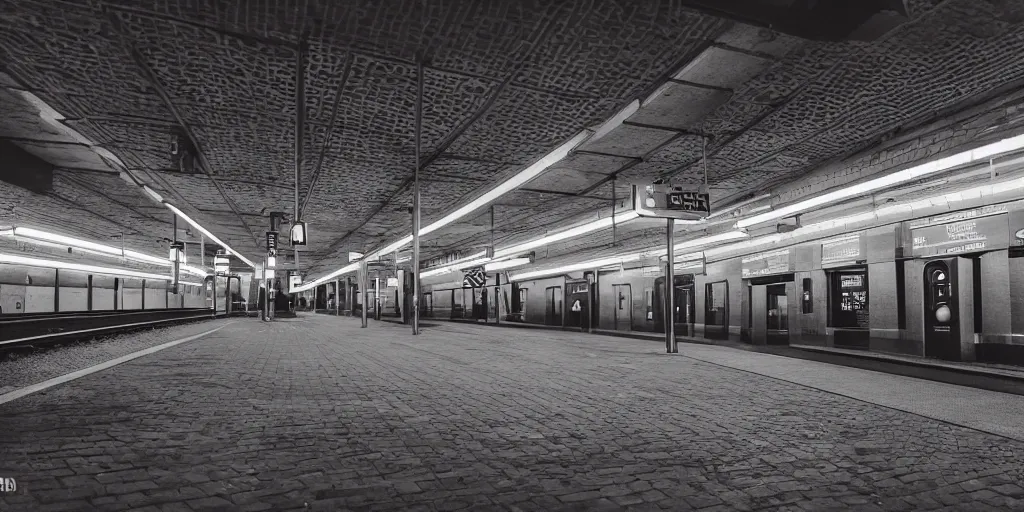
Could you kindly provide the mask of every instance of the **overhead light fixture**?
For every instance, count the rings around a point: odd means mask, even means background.
[[[704,252],[705,258],[714,257],[722,254],[726,254],[735,251],[753,248],[775,243],[783,239],[783,235],[779,234],[772,234],[733,244],[706,250]]]
[[[850,186],[771,211],[738,221],[736,227],[743,228],[786,217],[826,204],[858,196],[948,170],[966,164],[987,160],[996,155],[1024,148],[1024,135],[1020,135],[960,153]]]
[[[513,177],[464,206],[421,229],[420,234],[425,235],[442,228],[471,213],[531,180],[535,178],[555,163],[563,159],[574,148],[587,138],[588,133],[584,130]]]
[[[675,252],[680,252],[680,251],[697,247],[701,247],[717,243],[749,237],[747,233],[742,231],[731,231],[727,232],[703,237],[681,242],[674,246]]]
[[[59,261],[5,254],[0,254],[0,263],[37,267],[70,270],[90,273],[167,281],[171,280],[169,276],[141,272],[133,270],[118,268],[112,268]]]
[[[484,267],[485,272],[492,272],[521,266],[529,264],[532,262],[530,258],[515,258],[498,262],[487,263]]]
[[[641,252],[636,254],[598,259],[546,269],[526,272],[514,275],[510,277],[510,281],[520,281],[586,270],[599,269],[604,267],[621,265],[628,262],[639,261],[641,258]]]
[[[144,192],[158,203],[164,203],[163,197],[148,186],[144,185],[143,184],[142,188]]]
[[[348,259],[350,262],[357,261],[361,259],[365,256],[363,253],[355,252],[349,252],[348,255]]]
[[[617,225],[637,219],[639,216],[636,212],[631,210],[615,217],[607,217],[582,225],[578,226],[531,241],[495,251],[494,256],[495,259],[518,254],[556,242],[612,227],[613,223]]]
[[[458,263],[454,263],[446,266],[426,271],[420,274],[421,277],[429,277],[442,274],[456,271],[462,269],[485,264],[491,260],[491,258],[484,257],[473,260],[469,260],[465,259]]]
[[[178,208],[168,203],[163,203],[173,212],[199,231],[213,242],[218,245],[224,248],[229,254],[233,254],[250,267],[255,269],[256,265],[251,261],[233,249],[205,228],[192,219]]]
[[[135,261],[163,266],[171,266],[173,255],[166,259],[126,249],[115,247],[26,227],[18,227],[10,230],[0,231],[0,236],[14,236],[36,244],[62,249],[68,247],[85,253],[108,257],[122,258]],[[180,269],[190,273],[202,276],[207,276],[208,272],[202,269],[186,265],[180,265]]]

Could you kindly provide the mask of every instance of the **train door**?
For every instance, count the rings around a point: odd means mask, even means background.
[[[615,330],[626,331],[632,330],[632,307],[631,284],[617,284],[613,286],[615,301],[614,310]]]
[[[561,286],[552,287],[546,288],[546,304],[547,308],[545,316],[545,324],[553,326],[562,326],[562,305],[563,299]]]
[[[590,325],[590,283],[584,279],[580,281],[567,281],[566,285],[568,290],[568,294],[567,298],[569,307],[566,313],[567,317],[566,326],[571,327],[578,327],[584,331],[589,331]]]
[[[431,318],[433,314],[433,297],[432,292],[428,292],[423,295],[423,302],[420,307],[421,309],[421,317],[427,318]]]
[[[766,328],[766,343],[770,345],[787,345],[789,342],[789,324],[788,311],[789,309],[787,291],[785,282],[766,286],[765,290],[767,295]]]
[[[695,311],[694,294],[694,288],[692,284],[688,286],[677,286],[675,298],[676,312],[676,334],[686,336],[694,336]]]

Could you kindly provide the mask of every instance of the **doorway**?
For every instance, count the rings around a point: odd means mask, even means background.
[[[767,297],[766,320],[766,333],[767,337],[766,342],[769,345],[789,345],[788,299],[787,295],[786,284],[781,283],[766,286]]]
[[[632,328],[632,307],[631,284],[615,284],[613,290],[615,299],[614,314],[615,330],[624,331],[630,331]]]
[[[547,308],[545,316],[545,324],[552,326],[562,326],[562,307],[563,299],[561,286],[546,288],[546,304]]]

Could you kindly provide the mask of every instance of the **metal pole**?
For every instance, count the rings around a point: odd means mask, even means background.
[[[341,280],[336,278],[335,283],[335,300],[334,298],[335,306],[335,315],[340,317],[340,301],[341,297],[340,292],[340,286]]]
[[[304,88],[305,68],[305,60],[307,48],[307,43],[304,38],[300,42],[297,62],[296,83],[296,127],[294,174],[294,201],[293,226],[300,221],[300,175],[304,156],[303,151],[305,116],[305,92]],[[295,271],[298,271],[299,259],[299,251],[298,246],[293,246]]]
[[[674,219],[670,218],[667,221],[667,256],[665,294],[666,298],[665,302],[667,307],[665,328],[666,332],[666,345],[667,353],[677,353],[678,351],[675,335],[674,316],[675,309],[674,298]]]
[[[174,294],[177,294],[180,272],[180,255],[178,254],[176,248],[175,253],[175,259],[173,269],[173,279],[172,290]],[[172,243],[177,245],[177,215],[173,214],[172,228],[174,234]]]
[[[201,264],[200,268],[205,268],[205,235],[201,234],[200,249]]]
[[[380,320],[382,315],[381,314],[380,286],[380,273],[378,270],[375,274],[374,285],[374,294],[375,292],[374,301],[375,308],[374,317],[375,320]]]
[[[412,263],[413,269],[412,277],[413,281],[412,314],[412,329],[413,335],[419,335],[419,304],[420,272],[420,188],[418,177],[421,160],[422,107],[424,86],[423,63],[421,57],[417,62],[417,92],[415,114],[415,155],[413,205],[413,259]]]
[[[614,175],[611,181],[612,189],[612,236],[613,234],[612,246],[615,247],[616,246],[617,234],[616,214],[617,204],[616,191],[615,180]]]
[[[364,259],[360,264],[360,274],[359,293],[362,299],[361,316],[362,320],[361,325],[362,329],[367,327],[367,304],[368,300],[366,283],[368,278],[366,261]]]

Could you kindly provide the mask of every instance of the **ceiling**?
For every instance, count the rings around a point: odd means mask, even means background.
[[[0,224],[32,225],[103,241],[121,233],[133,248],[161,255],[171,234],[171,212],[145,197],[120,171],[153,188],[244,255],[259,261],[271,211],[293,212],[297,137],[302,153],[298,184],[302,219],[310,225],[310,244],[299,262],[312,278],[345,264],[348,251],[368,252],[411,232],[412,179],[416,164],[417,63],[422,63],[421,200],[424,226],[472,200],[582,131],[593,130],[635,101],[642,106],[613,130],[588,140],[538,178],[423,240],[424,257],[527,240],[566,225],[607,213],[628,194],[628,183],[663,178],[685,185],[708,181],[715,209],[767,192],[789,200],[976,140],[991,116],[973,132],[947,123],[945,139],[933,123],[972,111],[996,112],[990,102],[1016,90],[1024,79],[1024,1],[958,0],[905,2],[905,19],[874,40],[810,40],[735,21],[732,13],[711,13],[699,2],[336,2],[98,1],[16,0],[6,3],[0,21],[0,109],[14,114],[0,120],[0,137],[54,166],[52,187],[40,194],[0,181]],[[615,236],[644,245],[663,232],[642,222],[619,227]],[[609,247],[611,231],[548,249],[556,254]],[[197,155],[194,165],[183,165],[171,156],[172,140]],[[915,147],[904,159],[878,157],[898,142]],[[179,237],[197,241],[198,233],[180,232]],[[300,95],[304,122],[297,130]]]

